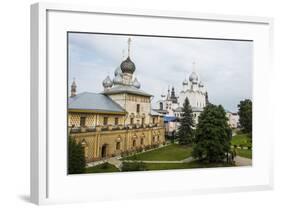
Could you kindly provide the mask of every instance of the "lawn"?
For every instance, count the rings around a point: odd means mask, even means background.
[[[188,146],[184,146],[177,144],[172,144],[155,150],[153,150],[135,155],[124,158],[121,160],[133,160],[152,161],[179,161],[187,158],[191,156],[192,148]]]
[[[236,147],[236,152],[238,156],[239,154],[239,156],[247,158],[252,159],[252,150],[250,149],[237,149]]]
[[[104,163],[104,164],[99,165],[87,168],[86,169],[85,173],[102,173],[115,172],[119,172],[119,169],[112,165],[108,163]]]
[[[250,137],[246,134],[238,134],[234,136],[233,135],[231,142],[232,145],[243,146],[251,146],[250,139]]]
[[[198,161],[192,161],[194,162],[184,163],[145,163],[145,170],[161,170],[178,169],[185,169],[200,168],[204,168],[221,167],[228,167],[232,166],[230,164],[222,163],[212,163],[210,164],[202,163]]]

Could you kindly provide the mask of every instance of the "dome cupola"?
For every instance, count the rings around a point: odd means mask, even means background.
[[[133,74],[136,68],[134,63],[131,61],[130,56],[130,50],[131,38],[128,38],[128,55],[127,59],[126,59],[121,63],[120,67],[122,72],[125,73]]]
[[[115,76],[117,76],[117,74],[122,74],[122,71],[120,67],[121,66],[117,67],[114,73]]]
[[[108,76],[104,79],[103,83],[102,83],[104,88],[109,88],[113,86],[113,82],[111,80],[109,76]]]
[[[192,64],[193,65],[193,69],[192,72],[189,77],[189,81],[193,83],[193,84],[197,84],[199,80],[199,78],[196,72],[195,63],[194,61]]]
[[[189,81],[193,83],[198,83],[198,74],[197,76],[196,72],[193,71],[190,75],[189,77]]]
[[[184,85],[188,85],[188,83],[187,79],[185,79],[182,84]]]
[[[121,63],[120,67],[123,73],[128,73],[133,74],[135,70],[135,65],[131,60],[129,56],[128,56],[126,60],[125,60]]]
[[[141,86],[138,80],[137,79],[136,77],[133,82],[133,86],[139,89]]]
[[[113,80],[113,84],[116,84],[114,85],[118,84],[122,84],[122,80],[123,81],[121,76],[122,75],[118,73],[114,78]]]

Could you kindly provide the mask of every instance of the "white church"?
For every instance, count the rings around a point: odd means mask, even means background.
[[[205,86],[196,71],[195,63],[193,61],[193,69],[188,79],[185,78],[182,83],[182,88],[179,92],[177,97],[174,87],[168,89],[167,94],[162,94],[160,99],[157,103],[157,107],[156,111],[165,115],[164,118],[167,124],[166,129],[169,132],[176,131],[178,126],[178,122],[175,122],[181,117],[182,113],[182,108],[186,97],[188,98],[190,105],[192,109],[195,123],[196,125],[198,122],[198,118],[201,113],[208,102],[208,94]]]

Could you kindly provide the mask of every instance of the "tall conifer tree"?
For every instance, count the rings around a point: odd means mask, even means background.
[[[177,136],[179,139],[179,143],[185,145],[192,144],[194,132],[194,121],[191,106],[190,106],[188,98],[186,98],[183,105],[183,114],[180,120],[180,124],[179,129]]]
[[[225,111],[221,105],[217,106],[210,104],[204,108],[204,110],[199,117],[199,121],[196,130],[193,149],[192,156],[200,160],[204,160],[208,162],[221,162],[225,159],[227,154],[230,150],[230,142],[232,137],[232,133],[230,128],[227,123],[227,119]]]

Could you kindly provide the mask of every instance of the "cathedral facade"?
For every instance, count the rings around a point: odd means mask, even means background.
[[[76,90],[77,86],[74,80],[71,87],[71,95],[68,100],[68,122],[69,136],[82,144],[84,148],[86,161],[89,162],[120,155],[124,152],[134,151],[138,149],[142,149],[148,146],[160,145],[165,143],[165,133],[163,115],[151,109],[151,99],[152,95],[141,90],[141,85],[134,74],[136,67],[130,56],[130,38],[128,44],[128,57],[116,68],[112,80],[109,75],[104,79],[102,83],[104,90],[100,93],[93,93],[87,92],[76,94]]]
[[[182,115],[182,109],[185,99],[188,98],[193,113],[195,124],[199,123],[198,122],[198,118],[201,113],[208,102],[208,94],[205,86],[202,81],[199,77],[198,73],[196,72],[195,63],[193,63],[193,70],[188,79],[185,78],[182,83],[182,89],[176,94],[174,86],[172,89],[168,88],[167,94],[162,94],[160,99],[157,103],[158,107],[156,111],[163,114],[166,119],[166,131],[176,131],[178,126],[178,120]]]

